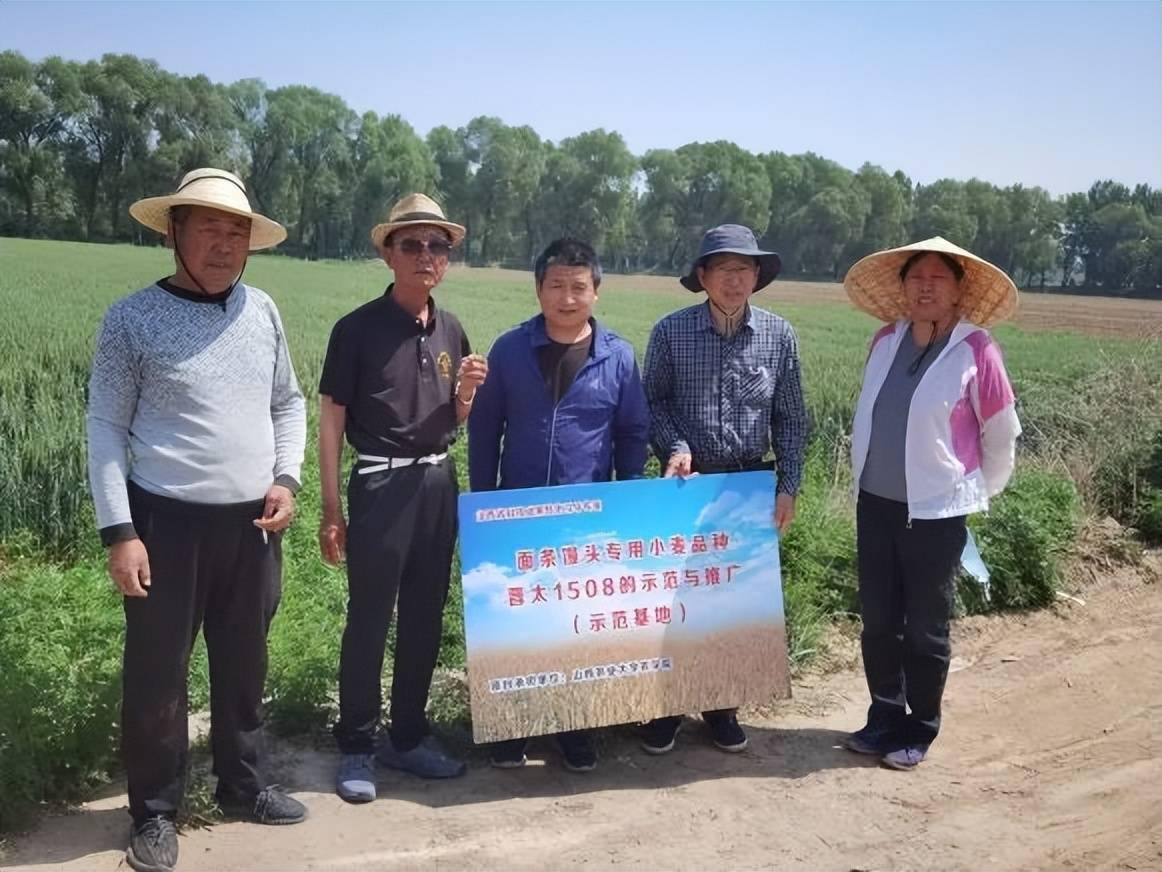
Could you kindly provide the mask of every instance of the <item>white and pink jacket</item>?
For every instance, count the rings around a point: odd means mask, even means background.
[[[1003,490],[1014,469],[1015,443],[1021,429],[1014,407],[1014,395],[998,347],[986,330],[962,319],[953,329],[948,344],[921,378],[911,402],[906,430],[905,473],[910,518],[929,519],[958,516],[988,509],[988,499]],[[868,451],[874,404],[910,322],[902,319],[879,330],[873,338],[853,423],[852,454],[854,481],[857,493]]]

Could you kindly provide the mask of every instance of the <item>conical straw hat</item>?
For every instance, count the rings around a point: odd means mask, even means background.
[[[1002,269],[939,236],[904,246],[874,253],[863,258],[850,268],[844,279],[844,289],[857,307],[880,320],[890,322],[910,317],[899,271],[906,261],[917,252],[937,252],[946,254],[957,260],[965,270],[958,309],[960,316],[979,326],[989,327],[1012,316],[1017,309],[1018,291],[1010,277]]]
[[[171,195],[141,199],[129,206],[131,216],[145,226],[162,234],[168,233],[169,212],[172,207],[184,205],[205,207],[251,219],[250,251],[274,247],[286,238],[287,232],[282,225],[252,210],[242,181],[234,173],[214,168],[202,168],[190,171],[183,178],[176,191]]]

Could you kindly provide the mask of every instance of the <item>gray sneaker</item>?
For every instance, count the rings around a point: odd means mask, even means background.
[[[126,853],[126,859],[129,866],[138,872],[172,872],[177,863],[178,851],[177,833],[174,824],[170,819],[160,815],[151,817],[132,827],[129,846]]]
[[[374,758],[372,754],[342,754],[336,781],[336,792],[345,801],[354,803],[372,802],[376,797]]]
[[[432,735],[424,737],[420,744],[408,751],[399,751],[395,749],[389,736],[385,734],[376,753],[376,760],[382,765],[428,779],[438,779],[456,777],[466,773],[466,763],[450,756]]]
[[[909,771],[915,769],[925,758],[929,745],[911,745],[885,754],[881,759],[882,764],[889,768],[902,771]]]

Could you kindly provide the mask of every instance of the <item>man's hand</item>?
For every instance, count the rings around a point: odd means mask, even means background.
[[[676,453],[671,455],[664,472],[663,477],[667,478],[675,476],[683,477],[688,477],[692,475],[692,455],[689,453]]]
[[[796,496],[784,493],[779,493],[776,498],[776,502],[774,514],[774,523],[777,528],[780,535],[784,534],[786,530],[793,520],[795,513],[795,506]]]
[[[458,373],[457,399],[464,404],[472,403],[476,391],[486,380],[488,369],[487,359],[483,356],[478,354],[470,354],[461,360]]]
[[[266,495],[263,513],[262,517],[253,521],[254,525],[268,533],[276,533],[285,530],[293,520],[295,508],[295,498],[290,489],[282,485],[275,484],[271,486]]]
[[[146,597],[151,583],[150,569],[147,551],[142,541],[137,538],[114,543],[109,549],[107,561],[109,575],[123,596],[130,597]]]
[[[325,562],[331,565],[339,565],[345,558],[346,538],[347,526],[341,510],[331,511],[325,511],[320,523],[318,537],[321,554]]]

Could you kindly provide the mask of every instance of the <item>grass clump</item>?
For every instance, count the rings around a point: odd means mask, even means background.
[[[1036,608],[1053,602],[1060,586],[1064,558],[1076,538],[1080,516],[1080,499],[1074,484],[1062,476],[1038,468],[1025,468],[1018,471],[1006,490],[994,500],[987,514],[976,516],[969,522],[985,563],[990,571],[990,600],[975,599],[970,594],[965,606],[971,611]]]

